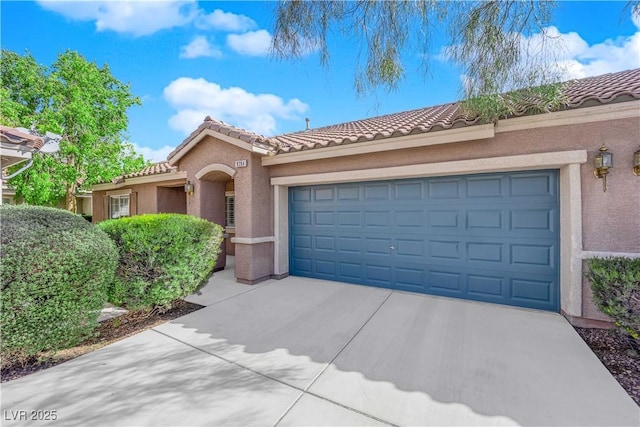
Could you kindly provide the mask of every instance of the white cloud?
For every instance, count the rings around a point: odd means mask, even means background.
[[[180,58],[185,58],[189,59],[201,57],[209,57],[218,58],[222,57],[222,52],[218,48],[211,45],[205,36],[197,36],[188,44],[182,47],[181,48]]]
[[[210,29],[232,32],[243,32],[255,28],[257,25],[255,21],[244,15],[239,15],[217,9],[209,14],[205,14],[201,13],[197,18],[195,22],[196,27],[203,30]]]
[[[134,0],[124,1],[98,1],[84,2],[62,1],[38,0],[39,5],[48,10],[53,11],[73,20],[86,21],[95,21],[97,31],[111,30],[116,32],[130,34],[137,37],[152,34],[161,30],[185,25],[193,21],[198,12],[197,3],[193,0],[171,1]]]
[[[166,100],[178,112],[169,119],[169,124],[172,129],[180,131],[186,135],[193,131],[203,120],[207,115],[235,126],[263,135],[274,135],[277,131],[277,119],[286,120],[298,119],[308,108],[307,104],[295,98],[285,102],[281,97],[271,94],[253,94],[242,88],[236,87],[223,88],[219,85],[201,78],[197,79],[182,77],[171,82],[164,90],[164,96]]]
[[[168,154],[176,148],[171,146],[166,145],[160,148],[156,149],[139,145],[134,143],[133,145],[136,152],[141,155],[147,160],[154,162],[159,162],[167,160]]]
[[[227,37],[227,45],[235,51],[241,54],[251,56],[264,56],[268,55],[272,39],[271,34],[265,30],[256,30],[258,31],[253,31],[242,34],[229,34]]]
[[[630,36],[606,40],[600,43],[590,45],[577,32],[560,33],[556,27],[551,26],[544,30],[552,42],[557,43],[555,51],[555,61],[560,71],[566,79],[581,78],[630,69],[638,67],[640,59],[640,30]],[[534,46],[539,43],[541,38],[539,33],[527,39]]]

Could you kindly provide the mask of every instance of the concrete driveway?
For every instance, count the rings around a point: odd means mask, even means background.
[[[234,284],[231,271],[216,273],[205,290],[189,299],[207,305],[204,309],[53,368],[2,385],[2,425],[65,425],[98,426],[183,425],[229,426],[360,425],[569,425],[573,426],[640,425],[640,411],[565,320],[556,314],[294,277],[253,286]]]

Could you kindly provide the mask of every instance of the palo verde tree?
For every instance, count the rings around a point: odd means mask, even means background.
[[[77,52],[67,51],[59,55],[50,67],[40,66],[28,52],[23,56],[4,49],[0,60],[2,82],[0,106],[0,121],[5,125],[32,128],[41,133],[48,131],[61,135],[60,151],[54,155],[34,154],[33,167],[13,178],[9,183],[15,187],[17,197],[22,196],[28,204],[51,205],[65,197],[67,210],[76,211],[76,195],[79,190],[86,190],[93,184],[110,180],[119,175],[141,169],[145,164],[143,158],[135,153],[132,145],[123,141],[128,122],[127,111],[131,106],[140,105],[140,99],[132,94],[129,86],[117,80],[111,73],[107,64],[101,67],[87,60]]]
[[[563,102],[560,82],[563,73],[555,56],[561,48],[557,40],[545,31],[550,24],[554,8],[554,1],[512,0],[469,1],[403,0],[375,1],[308,1],[282,0],[275,5],[275,19],[272,54],[279,59],[303,56],[310,48],[319,49],[321,65],[328,65],[330,57],[329,36],[336,32],[359,48],[355,80],[357,94],[365,94],[378,87],[394,91],[406,72],[402,62],[402,54],[422,54],[424,74],[428,74],[432,58],[444,58],[460,67],[465,78],[463,90],[467,108],[491,122],[512,112],[515,103],[523,101],[533,109],[542,111],[555,108]],[[448,47],[443,51],[429,52],[434,33],[445,38]],[[631,1],[626,4],[636,16],[640,14],[640,1]]]

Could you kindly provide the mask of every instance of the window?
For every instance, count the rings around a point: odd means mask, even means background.
[[[231,227],[231,228],[235,227],[235,196],[231,195],[230,196],[226,196],[226,210],[225,208],[226,216],[226,227]]]
[[[119,195],[117,196],[110,196],[110,218],[118,218],[128,216],[130,215],[129,203],[130,199],[130,195]]]

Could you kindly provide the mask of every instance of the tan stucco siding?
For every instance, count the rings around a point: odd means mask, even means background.
[[[183,186],[178,187],[156,187],[157,196],[157,209],[158,213],[177,213],[186,214],[186,199],[187,197]]]

